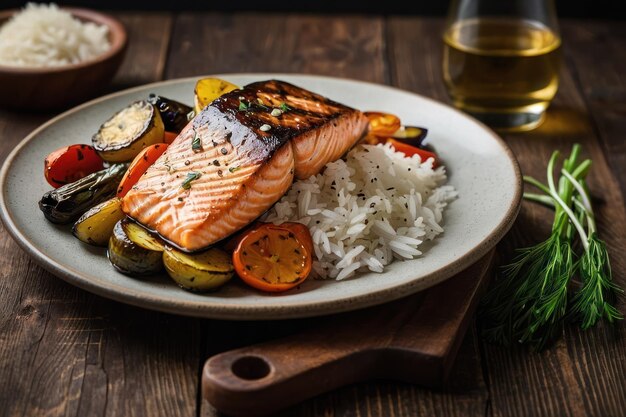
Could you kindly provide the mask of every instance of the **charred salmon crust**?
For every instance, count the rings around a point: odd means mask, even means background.
[[[339,158],[357,142],[367,128],[367,120],[361,112],[285,82],[271,80],[251,84],[222,96],[203,109],[185,128],[167,150],[148,170],[123,200],[122,206],[125,213],[178,248],[189,252],[204,249],[238,231],[260,216],[284,195],[295,178],[306,178],[317,173],[329,162]]]

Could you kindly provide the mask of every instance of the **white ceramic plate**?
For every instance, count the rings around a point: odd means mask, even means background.
[[[420,259],[393,263],[383,274],[367,273],[341,282],[308,280],[300,289],[277,295],[269,295],[252,290],[234,280],[217,292],[200,295],[182,290],[166,277],[157,277],[146,280],[130,278],[115,271],[106,258],[105,249],[88,247],[73,237],[68,226],[60,227],[47,222],[36,204],[49,187],[43,176],[43,160],[48,153],[62,146],[77,143],[90,143],[91,136],[109,116],[132,101],[145,98],[152,92],[191,104],[196,78],[173,80],[134,88],[97,99],[73,109],[51,120],[26,137],[5,161],[0,176],[0,214],[8,230],[22,247],[42,266],[70,283],[94,293],[130,304],[177,314],[228,319],[280,319],[321,315],[361,308],[403,297],[447,279],[476,261],[496,244],[510,227],[518,213],[521,194],[521,181],[518,165],[509,148],[490,130],[473,119],[445,105],[417,95],[385,86],[342,79],[312,76],[276,74],[227,74],[218,76],[239,85],[270,78],[285,80],[359,109],[387,111],[399,115],[405,124],[428,127],[430,141],[444,160],[449,174],[449,181],[459,191],[459,198],[450,204],[444,213],[445,233],[435,240]]]

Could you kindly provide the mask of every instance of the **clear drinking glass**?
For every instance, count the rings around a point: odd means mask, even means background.
[[[509,131],[520,131],[533,129],[542,122],[547,108],[557,91],[561,40],[553,0],[452,0],[444,36],[444,52],[443,75],[449,95],[456,106],[481,120],[495,129]]]

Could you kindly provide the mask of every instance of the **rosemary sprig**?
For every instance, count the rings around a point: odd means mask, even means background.
[[[571,183],[578,193],[579,198],[574,201],[576,211],[580,222],[585,221],[587,225],[588,237],[586,249],[579,262],[578,269],[583,285],[576,293],[572,300],[570,311],[570,315],[581,323],[581,329],[587,329],[595,325],[602,317],[611,323],[624,317],[612,304],[615,300],[615,293],[624,291],[613,282],[609,257],[605,242],[598,237],[596,224],[590,198],[584,183],[578,180],[569,173],[561,171],[565,178]]]
[[[590,328],[602,317],[611,322],[623,317],[612,304],[614,292],[621,291],[613,282],[605,243],[597,237],[596,226],[589,196],[583,183],[591,165],[590,159],[579,163],[580,146],[575,144],[568,159],[564,161],[557,187],[553,174],[559,152],[554,152],[547,166],[547,186],[531,177],[525,176],[524,181],[540,190],[543,194],[525,193],[524,198],[554,208],[555,214],[551,235],[547,240],[531,247],[519,249],[511,264],[503,267],[501,276],[483,300],[481,312],[483,319],[485,336],[492,341],[504,344],[515,342],[532,344],[536,349],[542,349],[560,333],[564,320],[567,316],[580,320],[582,329]],[[577,271],[584,284],[568,303],[568,294],[572,277]],[[581,242],[583,253],[578,260],[573,248],[577,239]]]

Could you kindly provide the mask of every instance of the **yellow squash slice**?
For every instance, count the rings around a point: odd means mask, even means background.
[[[121,199],[116,197],[103,202],[95,206],[86,212],[77,220],[72,229],[72,233],[80,240],[91,245],[106,247],[113,232],[113,229],[116,223],[126,217],[121,208]]]
[[[197,81],[194,91],[194,110],[197,115],[200,111],[214,100],[224,94],[239,88],[241,88],[227,81],[216,78],[205,78]]]

